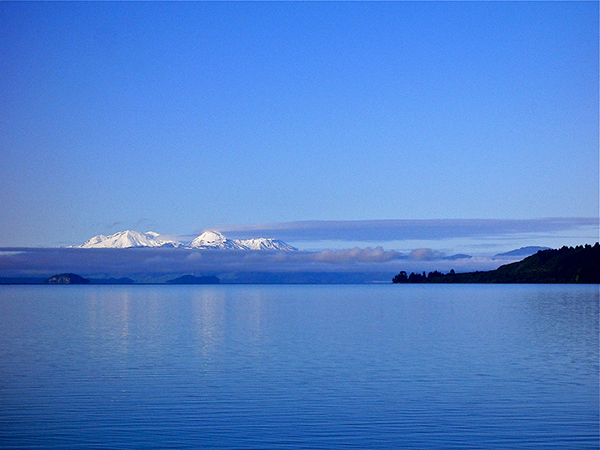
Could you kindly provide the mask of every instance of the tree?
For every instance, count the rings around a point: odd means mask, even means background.
[[[405,271],[401,271],[400,273],[393,277],[392,282],[395,283],[407,283],[408,281],[407,273]]]

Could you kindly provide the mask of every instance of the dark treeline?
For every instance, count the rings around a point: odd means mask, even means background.
[[[541,250],[519,262],[504,265],[495,270],[478,272],[457,273],[453,270],[446,274],[436,271],[422,274],[401,272],[393,278],[392,283],[587,283],[596,284],[600,283],[600,244],[596,242],[594,246],[589,245],[573,247],[565,247],[555,250]]]
[[[444,274],[436,270],[427,274],[425,272],[421,273],[423,274],[411,272],[409,276],[406,271],[401,271],[400,273],[393,277],[392,282],[395,283],[421,283],[434,282],[434,279],[442,277],[447,276],[455,275],[455,271],[451,270],[448,274]]]

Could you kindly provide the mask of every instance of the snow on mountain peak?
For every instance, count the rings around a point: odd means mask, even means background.
[[[268,250],[291,251],[297,251],[298,249],[280,240],[275,239],[259,238],[252,239],[240,240],[238,242],[246,247],[251,250]]]
[[[207,249],[211,248],[216,249],[233,249],[245,250],[249,249],[242,245],[236,240],[231,240],[227,238],[222,234],[218,232],[210,230],[206,230],[201,235],[197,237],[190,243],[189,248]]]
[[[130,230],[126,230],[109,236],[99,235],[90,239],[78,247],[81,248],[120,248],[147,247],[178,246],[180,245],[177,241],[159,239],[160,234],[153,232],[142,233]]]
[[[263,238],[245,239],[247,240],[229,239],[219,232],[210,230],[206,230],[199,236],[192,241],[189,247],[203,249],[226,249],[249,250],[268,250],[291,251],[297,251],[296,248],[280,240]]]
[[[217,244],[225,242],[228,239],[224,235],[218,232],[207,230],[193,240],[199,242],[209,244]]]
[[[282,241],[274,239],[260,238],[241,240],[228,238],[218,231],[207,230],[197,237],[188,245],[169,239],[161,238],[161,234],[151,231],[144,233],[130,230],[126,230],[109,236],[101,235],[95,236],[76,248],[122,248],[145,247],[180,247],[194,249],[215,249],[238,250],[267,250],[290,251],[297,251],[296,248]]]

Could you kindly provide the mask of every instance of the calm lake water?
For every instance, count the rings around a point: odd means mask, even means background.
[[[0,448],[57,449],[235,448],[239,449],[400,448],[515,448],[598,449],[599,441],[599,286],[499,285],[223,286],[0,286]]]

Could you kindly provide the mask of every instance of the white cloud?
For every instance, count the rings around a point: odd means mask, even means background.
[[[445,257],[445,253],[428,248],[421,248],[410,251],[410,258],[416,260],[433,260],[442,259]]]
[[[344,250],[325,250],[320,252],[310,253],[306,253],[315,261],[333,263],[366,262],[384,262],[399,258],[402,255],[396,251],[386,251],[381,247],[374,248],[356,248]]]

